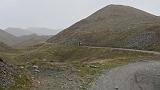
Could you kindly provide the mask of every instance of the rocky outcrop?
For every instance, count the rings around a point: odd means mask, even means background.
[[[16,70],[14,70],[14,68],[10,65],[5,62],[5,61],[0,58],[0,88],[5,88],[6,89],[10,87],[8,86],[13,86],[15,82],[14,79],[15,74],[16,76]]]

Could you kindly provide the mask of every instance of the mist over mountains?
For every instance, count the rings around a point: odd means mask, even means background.
[[[0,30],[0,42],[2,42],[8,45],[12,45],[11,46],[15,44],[17,41],[18,43],[17,39],[19,39],[15,36],[3,30]]]
[[[33,34],[42,35],[54,35],[58,33],[58,32],[62,30],[63,29],[51,29],[47,28],[35,27],[25,28],[27,29],[20,28],[10,27],[3,30],[9,33],[14,35],[15,36],[21,36]]]
[[[8,46],[16,48],[21,48],[34,45],[37,44],[42,43],[49,39],[52,35],[41,35],[35,34],[25,30],[17,28],[8,28],[7,30],[8,32],[7,32],[4,30],[0,30],[0,42],[4,43],[3,46],[5,45]],[[11,33],[8,33],[9,31]]]

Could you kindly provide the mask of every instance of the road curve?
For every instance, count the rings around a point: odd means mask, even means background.
[[[160,62],[152,61],[146,61],[142,62],[139,62],[131,64],[130,64],[124,66],[118,67],[109,71],[104,72],[98,79],[94,82],[89,90],[160,90]]]
[[[148,53],[158,55],[160,55],[160,52],[156,51],[150,51],[144,50],[130,49],[123,48],[119,48],[105,47],[101,47],[87,46],[83,46],[81,47],[94,48],[106,48],[114,50],[118,50],[129,51],[133,51],[137,52]]]

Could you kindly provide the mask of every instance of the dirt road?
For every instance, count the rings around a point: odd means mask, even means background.
[[[156,51],[150,51],[144,50],[130,49],[123,48],[119,48],[105,47],[101,47],[87,46],[82,46],[82,47],[95,48],[107,48],[112,50],[116,50],[129,51],[137,52],[148,53],[158,55],[160,55],[160,52]]]
[[[152,61],[147,61],[145,62],[139,62],[123,66],[113,69],[108,72],[109,71],[104,72],[95,82],[91,88],[88,90],[160,90],[160,62]]]

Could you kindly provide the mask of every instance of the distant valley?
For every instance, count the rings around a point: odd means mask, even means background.
[[[21,36],[34,34],[41,35],[54,35],[61,31],[63,29],[52,29],[46,28],[36,27],[24,28],[26,29],[20,28],[10,27],[3,30],[13,35],[18,37]]]
[[[21,29],[15,29],[16,30],[14,31],[14,28],[13,30],[12,28],[13,32],[16,32],[18,33],[13,33],[15,34],[14,35],[10,33],[8,32],[10,31],[7,32],[3,30],[0,30],[0,41],[6,44],[11,47],[16,48],[21,48],[34,45],[37,44],[42,43],[49,39],[51,36],[52,35],[39,35],[32,33],[28,33],[30,32],[26,33],[24,32],[26,31],[21,30],[23,31],[19,32]],[[13,36],[16,34],[17,36]],[[23,33],[25,33],[26,34],[22,34]],[[20,34],[21,32],[21,35]]]

